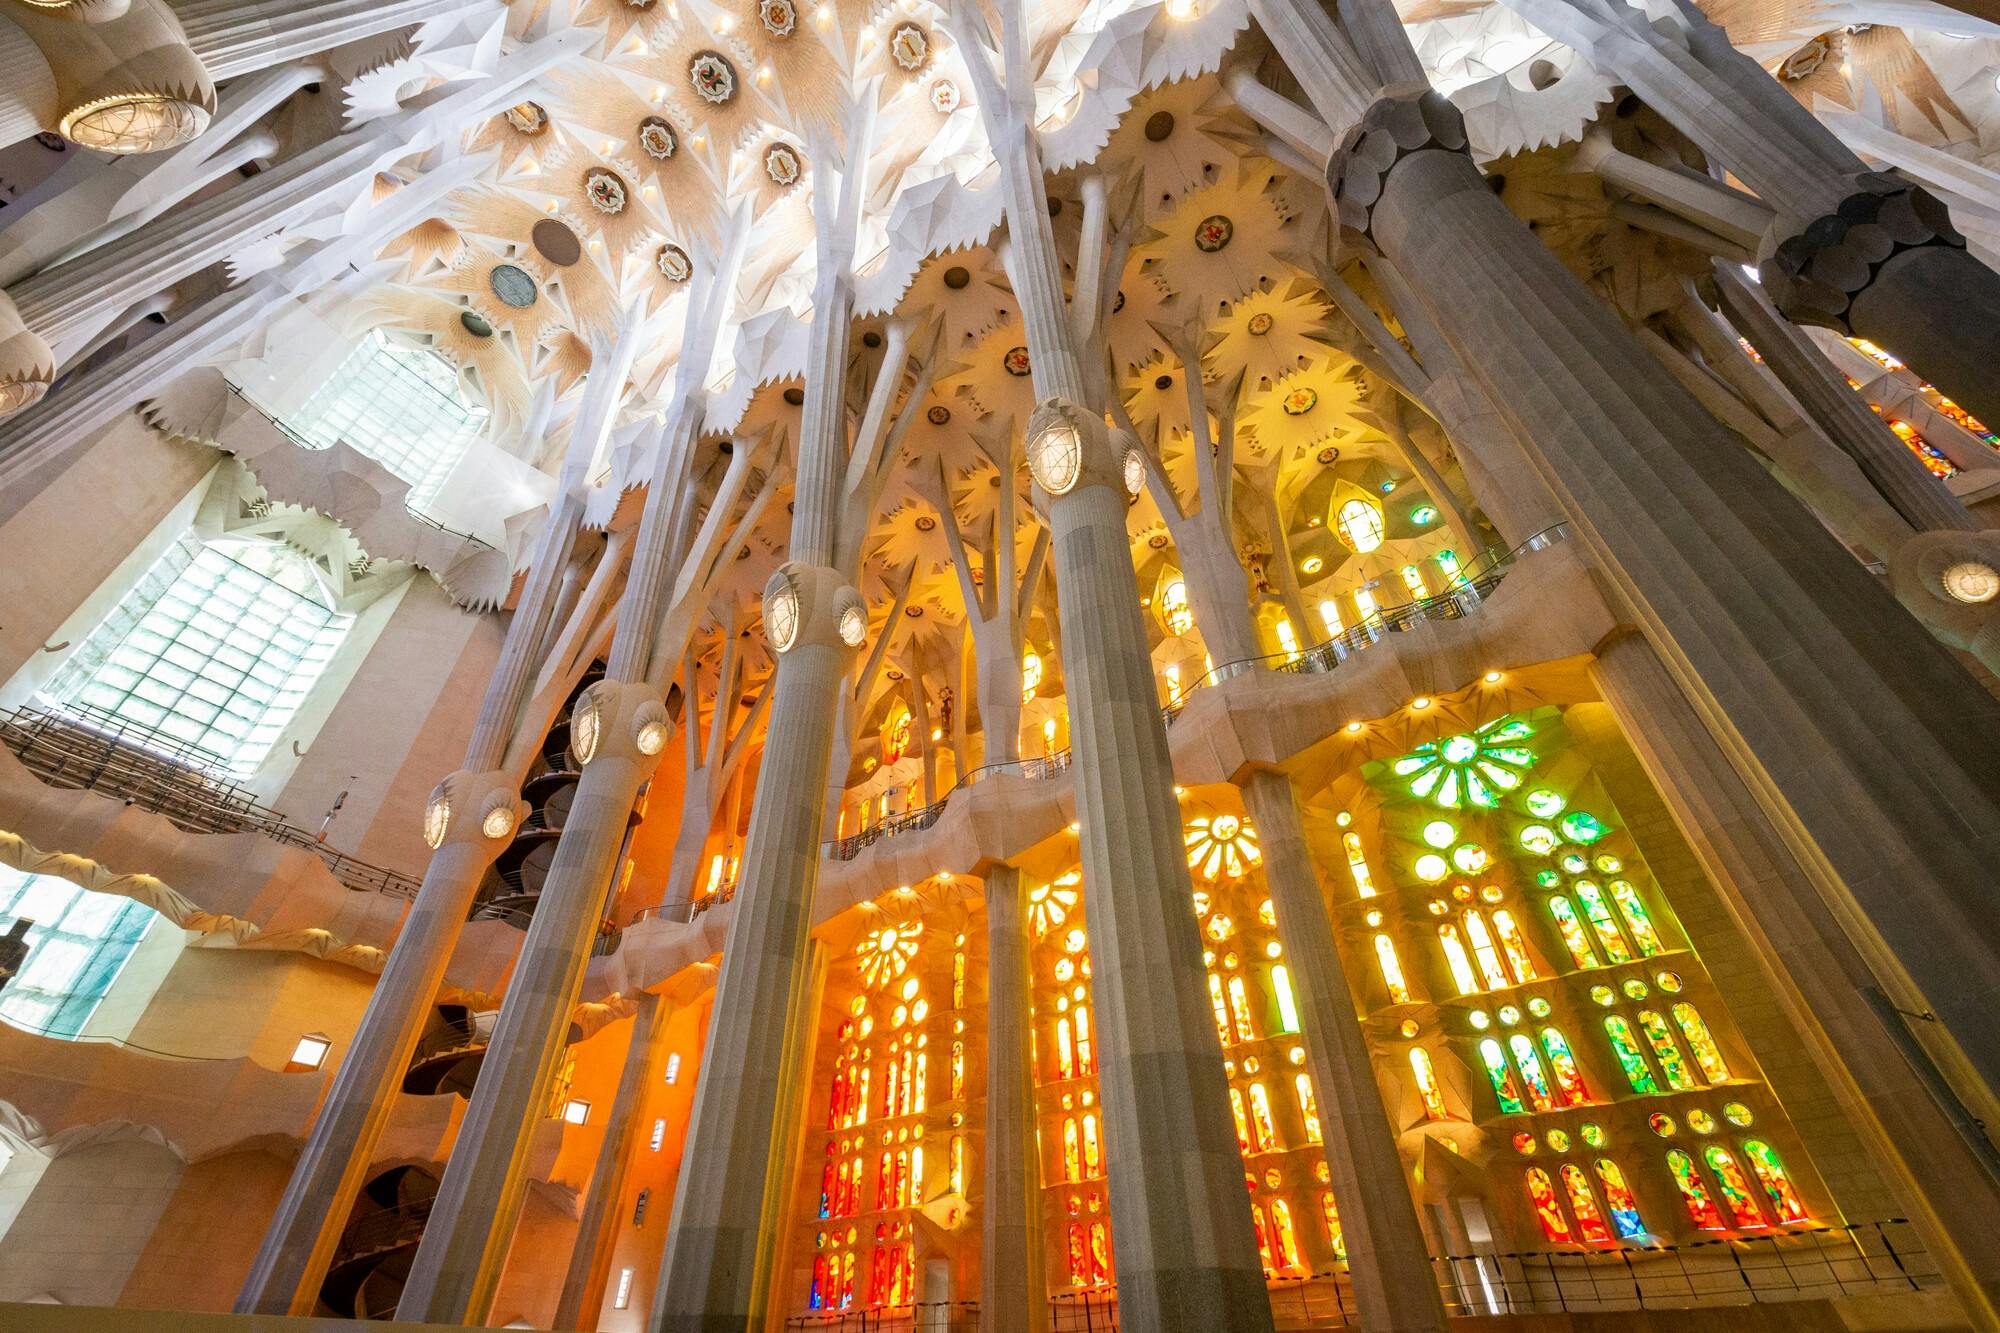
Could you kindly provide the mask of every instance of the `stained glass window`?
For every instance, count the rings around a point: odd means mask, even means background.
[[[1704,1078],[1711,1084],[1725,1082],[1731,1077],[1728,1067],[1708,1027],[1695,1006],[1686,1002],[1678,1002],[1672,1005],[1671,1012],[1703,1072]]]
[[[1607,957],[1615,964],[1630,961],[1633,956],[1603,898],[1600,888],[1593,882],[1580,880],[1571,885]]]
[[[1409,779],[1409,794],[1445,809],[1458,809],[1468,802],[1476,807],[1489,808],[1497,805],[1501,795],[1515,789],[1536,760],[1532,751],[1513,743],[1532,734],[1531,726],[1520,717],[1503,717],[1464,733],[1425,743],[1393,762],[1390,769],[1397,777]]]
[[[1341,541],[1358,554],[1367,554],[1381,545],[1386,532],[1380,508],[1370,501],[1355,497],[1343,502],[1336,513],[1336,529]]]
[[[1220,1041],[1225,1046],[1232,1044],[1233,1038],[1229,1013],[1223,991],[1223,984],[1219,976],[1211,971],[1208,975],[1208,983],[1214,1017]]]
[[[1529,1093],[1529,1097],[1536,1111],[1552,1110],[1553,1101],[1534,1046],[1526,1036],[1517,1033],[1508,1038],[1508,1043]]]
[[[1514,974],[1519,981],[1525,982],[1537,979],[1538,974],[1521,933],[1510,911],[1497,907],[1491,912],[1492,928],[1500,940]]]
[[[1409,1056],[1417,1086],[1428,1118],[1436,1120],[1447,1119],[1447,1111],[1428,1051],[1422,1047],[1412,1047]]]
[[[1488,1037],[1479,1043],[1481,1058],[1503,1113],[1519,1113],[1525,1109],[1500,1043]]]
[[[1553,1185],[1546,1171],[1540,1168],[1531,1168],[1526,1174],[1526,1184],[1529,1197],[1546,1240],[1561,1244],[1571,1243],[1573,1239],[1570,1227],[1563,1212]]]
[[[1274,1256],[1280,1269],[1296,1269],[1303,1267],[1289,1205],[1282,1199],[1273,1199],[1269,1205]]]
[[[1491,989],[1502,989],[1513,983],[1503,965],[1497,948],[1482,915],[1475,909],[1464,912],[1464,923],[1481,971]]]
[[[1392,941],[1386,934],[1378,934],[1373,941],[1382,975],[1392,1003],[1400,1004],[1409,1002],[1409,994]]]
[[[1697,1229],[1716,1230],[1726,1229],[1726,1224],[1711,1199],[1690,1155],[1678,1148],[1667,1152],[1667,1162],[1692,1223]]]
[[[1294,1090],[1307,1140],[1314,1144],[1322,1143],[1322,1131],[1317,1111],[1316,1100],[1312,1081],[1309,1073],[1301,1072],[1294,1076]]]
[[[1240,1151],[1247,1155],[1253,1151],[1249,1122],[1245,1101],[1241,1090],[1232,1086],[1229,1091],[1229,1095]]]
[[[1269,969],[1273,995],[1278,1011],[1278,1032],[1290,1034],[1299,1032],[1299,1019],[1296,1001],[1288,970],[1284,965],[1278,964]]]
[[[1718,1188],[1736,1226],[1740,1228],[1758,1228],[1767,1225],[1756,1205],[1749,1182],[1732,1155],[1719,1144],[1709,1144],[1703,1150],[1703,1159],[1714,1174]]]
[[[1258,1082],[1249,1086],[1249,1104],[1253,1142],[1257,1152],[1273,1151],[1281,1146],[1276,1133],[1269,1096],[1265,1084]]]
[[[1082,1162],[1085,1175],[1091,1179],[1103,1175],[1103,1164],[1097,1117],[1093,1113],[1082,1116],[1082,1141],[1083,1157]]]
[[[1588,1243],[1609,1243],[1613,1238],[1582,1168],[1572,1163],[1566,1163],[1558,1171],[1582,1240]]]
[[[84,706],[159,737],[163,743],[208,754],[237,773],[252,773],[270,750],[344,639],[353,618],[336,613],[309,560],[281,544],[235,541],[201,545],[187,537],[161,557],[88,637],[42,692],[54,702]]]
[[[1058,1074],[1061,1079],[1067,1080],[1075,1077],[1074,1047],[1070,1022],[1067,1017],[1060,1017],[1055,1024]]]
[[[1408,564],[1401,567],[1399,573],[1412,599],[1420,601],[1429,596],[1429,590],[1424,580],[1421,569],[1416,564]]]
[[[1568,898],[1556,894],[1548,900],[1548,908],[1568,951],[1579,968],[1593,968],[1600,964]]]
[[[1358,896],[1365,898],[1374,896],[1375,891],[1360,837],[1351,830],[1343,834],[1343,844],[1349,864],[1350,872],[1356,886]]]
[[[56,876],[28,874],[0,865],[0,934],[23,918],[36,923],[25,933],[29,951],[16,975],[0,995],[0,1017],[16,1026],[47,1036],[70,1039],[80,1034],[158,914],[141,902],[118,895],[90,891]]]
[[[1581,1105],[1588,1102],[1589,1096],[1572,1051],[1562,1033],[1553,1026],[1541,1028],[1540,1037],[1542,1046],[1565,1105]]]
[[[1696,1086],[1695,1081],[1671,1032],[1659,1014],[1651,1010],[1639,1010],[1638,1017],[1641,1027],[1654,1054],[1674,1091],[1687,1090]]]
[[[1084,1174],[1081,1156],[1080,1134],[1075,1117],[1065,1117],[1062,1130],[1063,1146],[1064,1179],[1073,1182],[1082,1179]]]
[[[306,403],[289,426],[319,449],[344,441],[410,485],[408,504],[420,509],[433,499],[469,444],[486,429],[487,408],[467,402],[456,369],[435,352],[393,345],[379,330],[372,333]]]
[[[1763,1190],[1779,1223],[1788,1224],[1810,1220],[1807,1212],[1795,1190],[1776,1151],[1768,1144],[1759,1140],[1746,1140],[1740,1146]]]
[[[1659,1090],[1653,1074],[1640,1051],[1629,1023],[1622,1015],[1612,1014],[1604,1017],[1603,1024],[1615,1056],[1634,1092],[1653,1093]]]
[[[1635,887],[1628,880],[1613,880],[1609,887],[1641,956],[1651,956],[1661,951],[1661,946],[1648,912]]]
[[[1240,976],[1232,976],[1227,983],[1227,996],[1237,1039],[1243,1041],[1254,1040],[1257,1035],[1252,1019],[1252,1015],[1244,979]]]
[[[1321,1207],[1323,1220],[1328,1230],[1330,1246],[1336,1258],[1342,1262],[1346,1260],[1343,1229],[1339,1217],[1334,1197],[1330,1191],[1323,1191],[1321,1195]]]
[[[1481,988],[1471,966],[1469,958],[1460,938],[1457,926],[1450,923],[1443,923],[1438,928],[1441,946],[1459,994],[1471,994],[1479,992]]]
[[[1609,1210],[1612,1224],[1620,1238],[1630,1239],[1642,1236],[1645,1230],[1636,1202],[1619,1167],[1608,1158],[1598,1158],[1593,1166]]]

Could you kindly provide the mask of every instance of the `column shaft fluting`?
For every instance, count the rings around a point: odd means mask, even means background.
[[[1394,1128],[1385,1109],[1304,830],[1289,776],[1261,769],[1240,782],[1245,804],[1257,830],[1276,924],[1305,1018],[1304,1039],[1332,1190],[1338,1206],[1358,1315],[1365,1328],[1392,1333],[1443,1333],[1446,1314],[1404,1170]]]
[[[987,1000],[985,1116],[981,1272],[981,1307],[986,1333],[1038,1333],[1048,1324],[1048,1298],[1040,1223],[1039,1152],[1031,1046],[1032,1009],[1023,876],[1016,867],[999,864],[986,873]]]

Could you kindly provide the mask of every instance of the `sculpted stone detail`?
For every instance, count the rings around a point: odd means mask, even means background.
[[[1403,158],[1417,152],[1435,150],[1464,153],[1469,149],[1463,118],[1453,103],[1427,87],[1420,93],[1407,92],[1388,95],[1375,102],[1345,137],[1329,160],[1326,174],[1341,229],[1363,236],[1371,235],[1373,207],[1381,196],[1390,173]]]
[[[1849,179],[1855,191],[1842,201],[1837,211],[1812,221],[1802,232],[1780,242],[1760,266],[1760,277],[1776,308],[1796,323],[1817,324],[1850,334],[1848,314],[1852,301],[1870,286],[1884,264],[1902,252],[1926,246],[1964,249],[1966,239],[1952,226],[1946,206],[1926,190],[1888,173],[1860,172]]]

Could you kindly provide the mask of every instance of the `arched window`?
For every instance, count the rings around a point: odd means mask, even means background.
[[[1309,1143],[1317,1144],[1322,1142],[1322,1131],[1317,1111],[1315,1094],[1310,1073],[1302,1071],[1294,1076],[1294,1091],[1306,1137]]]
[[[1599,962],[1569,900],[1560,894],[1548,899],[1548,909],[1557,926],[1566,948],[1579,968],[1593,968],[1599,966]]]
[[[1520,1071],[1534,1109],[1539,1112],[1551,1110],[1554,1104],[1534,1044],[1523,1034],[1517,1033],[1508,1037],[1508,1046]]]
[[[1696,1084],[1678,1044],[1668,1026],[1658,1013],[1649,1009],[1641,1009],[1637,1015],[1642,1029],[1652,1050],[1672,1089],[1678,1091],[1692,1089]]]
[[[1617,924],[1605,902],[1599,885],[1586,880],[1578,880],[1572,886],[1601,948],[1613,964],[1631,961],[1633,953],[1620,932]]]
[[[1690,1219],[1696,1228],[1707,1230],[1724,1230],[1726,1225],[1711,1199],[1692,1158],[1682,1149],[1669,1150],[1666,1156],[1669,1167]]]
[[[1614,1054],[1633,1091],[1641,1093],[1653,1093],[1659,1090],[1653,1074],[1639,1049],[1629,1023],[1622,1015],[1612,1014],[1604,1017],[1603,1024]]]
[[[1269,974],[1274,998],[1278,1012],[1278,1032],[1292,1034],[1299,1032],[1299,1019],[1296,998],[1292,985],[1288,968],[1281,963],[1271,967]]]
[[[1518,981],[1525,982],[1537,979],[1538,974],[1521,933],[1511,913],[1503,908],[1496,908],[1491,913],[1492,928],[1500,940],[1510,966]]]
[[[1471,994],[1479,992],[1481,988],[1455,924],[1446,922],[1437,927],[1442,949],[1454,982],[1460,994]]]
[[[334,610],[331,596],[307,558],[281,544],[236,540],[199,543],[189,536],[157,561],[56,674],[42,694],[58,704],[90,710],[157,737],[162,745],[211,757],[239,774],[253,771],[271,749],[346,635],[353,619]]]
[[[1087,1005],[1080,1004],[1073,1013],[1077,1069],[1080,1077],[1088,1077],[1096,1073],[1091,1027],[1090,1011]]]
[[[1239,974],[1230,978],[1227,984],[1227,993],[1236,1036],[1239,1041],[1253,1041],[1257,1035],[1252,1019],[1246,984]]]
[[[1613,880],[1609,886],[1629,932],[1641,955],[1650,956],[1660,952],[1661,946],[1647,910],[1635,887],[1627,880]]]
[[[1589,1102],[1589,1095],[1572,1052],[1564,1036],[1553,1026],[1543,1027],[1540,1033],[1541,1044],[1564,1104],[1570,1106],[1581,1105]]]
[[[1229,1096],[1240,1152],[1246,1155],[1253,1151],[1248,1115],[1242,1092],[1233,1086],[1229,1090]]]
[[[1273,1199],[1269,1205],[1274,1258],[1280,1269],[1298,1269],[1303,1267],[1294,1225],[1288,1203],[1282,1199]]]
[[[19,919],[34,921],[24,937],[29,950],[14,978],[0,994],[0,1016],[12,1025],[43,1035],[72,1040],[83,1030],[119,972],[159,914],[141,902],[113,894],[91,891],[56,876],[28,874],[0,865],[0,934],[10,931]]]
[[[1581,1237],[1586,1243],[1610,1243],[1613,1238],[1582,1169],[1574,1163],[1565,1163],[1560,1167],[1559,1174]]]
[[[1706,1080],[1712,1084],[1724,1082],[1730,1078],[1730,1072],[1719,1048],[1705,1022],[1693,1004],[1685,1002],[1676,1002],[1671,1011]]]
[[[1571,1243],[1573,1237],[1552,1182],[1546,1171],[1540,1168],[1531,1168],[1526,1174],[1526,1184],[1529,1197],[1546,1240],[1560,1244]]]
[[[1756,1204],[1749,1181],[1731,1153],[1719,1144],[1709,1144],[1703,1150],[1703,1159],[1715,1177],[1717,1185],[1735,1225],[1740,1228],[1760,1228],[1767,1225]]]
[[[1276,1133],[1271,1104],[1266,1086],[1261,1082],[1250,1084],[1249,1096],[1252,1136],[1256,1151],[1265,1152],[1274,1150],[1281,1146]]]
[[[1428,1051],[1422,1047],[1412,1047],[1410,1053],[1410,1061],[1418,1089],[1428,1118],[1436,1120],[1448,1119],[1446,1108]]]
[[[1490,989],[1504,989],[1513,983],[1502,962],[1497,948],[1484,918],[1477,909],[1468,909],[1463,915],[1467,935],[1473,945],[1473,953]]]
[[[1233,1043],[1233,1037],[1229,1014],[1224,996],[1221,978],[1215,972],[1207,973],[1209,990],[1215,1020],[1220,1041],[1225,1047]]]
[[[1808,1221],[1810,1217],[1794,1188],[1776,1151],[1767,1143],[1757,1140],[1748,1140],[1741,1143],[1742,1150],[1770,1203],[1773,1212],[1780,1223],[1787,1224]]]
[[[1349,865],[1351,876],[1355,883],[1358,896],[1365,898],[1375,896],[1375,891],[1360,837],[1350,830],[1343,835],[1343,844]]]
[[[1400,1004],[1409,1002],[1409,994],[1393,943],[1386,934],[1377,934],[1374,940],[1374,946],[1391,1003]]]
[[[410,484],[409,505],[420,509],[433,499],[470,442],[485,431],[487,408],[469,402],[455,367],[433,351],[396,345],[376,329],[303,406],[290,426],[314,447],[324,449],[343,441]]]
[[[1366,554],[1378,548],[1384,540],[1385,528],[1380,507],[1360,497],[1353,497],[1343,502],[1336,512],[1336,528],[1338,536],[1350,549],[1360,554]]]
[[[1593,1165],[1609,1209],[1613,1226],[1620,1238],[1629,1239],[1643,1236],[1645,1229],[1634,1198],[1619,1167],[1608,1158],[1599,1158]]]
[[[1502,1113],[1518,1113],[1526,1110],[1500,1044],[1496,1039],[1488,1038],[1479,1042],[1479,1052]]]

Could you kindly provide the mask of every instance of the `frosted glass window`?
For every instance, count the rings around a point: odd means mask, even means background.
[[[58,704],[79,705],[132,725],[174,748],[205,753],[239,774],[255,771],[320,675],[353,621],[333,610],[307,558],[281,545],[224,541],[204,546],[185,539],[151,568],[55,676],[43,694]]]
[[[0,994],[0,1017],[13,1025],[68,1040],[81,1031],[157,914],[144,904],[116,895],[93,892],[54,876],[31,875],[0,864],[0,934],[6,934],[21,917],[35,922],[25,936],[31,949],[19,972]]]
[[[485,430],[487,408],[467,402],[456,369],[435,352],[393,345],[380,331],[374,331],[305,404],[290,425],[315,448],[328,448],[342,440],[410,484],[409,506],[420,509],[432,501],[470,442]]]

